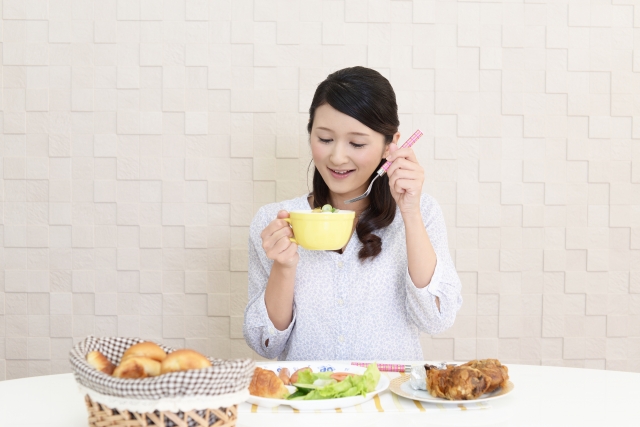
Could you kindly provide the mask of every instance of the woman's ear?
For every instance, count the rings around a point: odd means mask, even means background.
[[[396,132],[393,137],[392,142],[388,144],[385,144],[385,148],[383,154],[383,158],[387,158],[390,153],[390,149],[391,143],[393,143],[397,145],[399,139],[401,135],[400,132]]]

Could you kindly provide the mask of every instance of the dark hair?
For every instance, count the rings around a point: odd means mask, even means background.
[[[309,111],[310,117],[307,130],[311,134],[316,109],[324,104],[328,104],[338,111],[352,117],[371,129],[385,136],[385,144],[390,144],[399,126],[396,98],[392,87],[388,80],[377,71],[359,66],[339,70],[329,75],[316,89]],[[391,224],[395,216],[396,204],[391,194],[387,174],[376,180],[369,196],[369,205],[361,215],[356,226],[356,233],[363,246],[359,252],[359,259],[364,260],[378,255],[382,248],[382,240],[374,232]],[[313,185],[313,207],[320,207],[330,202],[329,188],[316,168],[314,166]],[[376,170],[385,162],[383,158]],[[374,172],[368,182],[373,178]]]

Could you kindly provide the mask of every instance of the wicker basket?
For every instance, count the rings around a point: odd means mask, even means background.
[[[236,427],[238,413],[238,404],[248,398],[248,387],[254,368],[254,361],[250,359],[225,360],[209,358],[213,367],[201,370],[176,372],[156,377],[137,380],[129,380],[112,377],[96,370],[86,362],[86,354],[90,351],[99,350],[114,363],[118,363],[124,351],[131,345],[144,340],[137,338],[105,337],[100,338],[90,336],[71,350],[70,359],[79,389],[85,399],[90,427]],[[168,354],[175,350],[159,344]],[[134,384],[130,381],[141,381]]]
[[[164,427],[172,426],[181,427],[235,427],[237,419],[237,404],[227,408],[213,409],[208,409],[204,411],[204,418],[195,411],[183,412],[176,413],[168,411],[156,411],[152,413],[142,413],[126,411],[119,412],[108,407],[92,401],[90,397],[86,394],[85,401],[89,415],[88,421],[90,427]]]

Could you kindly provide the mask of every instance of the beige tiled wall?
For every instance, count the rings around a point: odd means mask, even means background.
[[[308,107],[316,85],[331,71],[350,65],[368,65],[388,77],[397,92],[403,136],[419,128],[426,134],[414,148],[426,172],[425,190],[437,198],[445,213],[452,255],[462,278],[465,303],[452,330],[440,336],[423,338],[425,354],[430,360],[498,357],[510,363],[545,364],[640,371],[640,135],[639,78],[640,9],[628,0],[526,2],[349,0],[2,0],[1,80],[0,251],[0,380],[68,371],[68,348],[88,334],[142,336],[224,357],[252,354],[242,339],[242,316],[246,302],[247,234],[253,213],[262,204],[298,196],[307,191],[308,148],[305,127]]]

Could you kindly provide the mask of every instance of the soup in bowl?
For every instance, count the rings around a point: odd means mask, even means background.
[[[289,240],[308,250],[337,250],[341,249],[346,245],[350,238],[352,233],[355,216],[355,211],[347,210],[298,210],[289,212],[290,217],[284,219],[292,226],[294,237]]]

